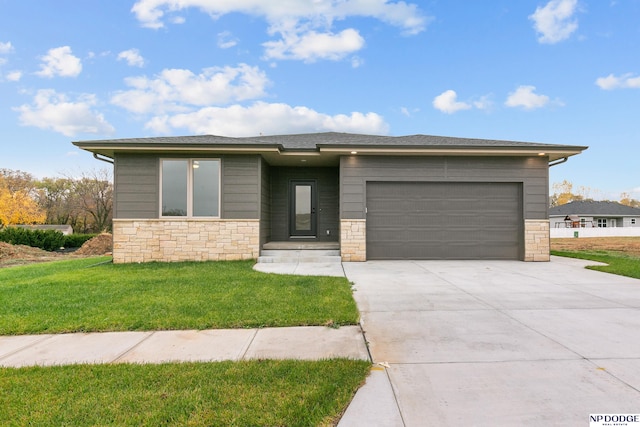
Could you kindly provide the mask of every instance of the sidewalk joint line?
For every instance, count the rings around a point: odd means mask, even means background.
[[[0,361],[1,361],[14,355],[33,346],[40,344],[56,336],[56,334],[50,334],[46,335],[43,335],[45,336],[41,339],[17,349],[4,355],[0,357]]]
[[[239,360],[246,360],[246,356],[254,341],[260,328],[254,328],[254,333],[244,351],[240,356]]]
[[[158,331],[150,331],[148,335],[138,342],[131,347],[127,349],[120,354],[108,363],[115,363],[119,360],[138,347],[143,343],[154,335]]]

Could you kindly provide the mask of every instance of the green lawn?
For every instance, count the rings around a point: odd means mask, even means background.
[[[112,264],[107,257],[47,263],[0,269],[0,335],[75,332],[228,328],[279,326],[356,324],[359,316],[350,285],[346,278],[265,274],[252,269],[253,261],[125,264]]]
[[[640,258],[628,255],[622,252],[608,251],[587,251],[557,251],[555,250],[550,252],[553,255],[576,258],[596,261],[609,264],[605,266],[587,266],[586,268],[599,271],[626,276],[640,279]]]
[[[370,370],[368,362],[339,359],[314,362],[292,361],[270,361],[195,363],[152,365],[85,365],[12,369],[0,367],[0,424],[4,426],[232,426],[333,426]]]
[[[251,262],[162,263],[115,265],[103,257],[40,264],[0,269],[0,335],[63,332],[227,328],[275,326],[356,324],[359,317],[349,282],[345,278],[272,275],[253,271]],[[269,360],[205,363],[78,365],[49,367],[0,368],[0,425],[139,426],[327,426],[335,424],[369,371],[370,362],[336,359],[320,361],[275,361]]]

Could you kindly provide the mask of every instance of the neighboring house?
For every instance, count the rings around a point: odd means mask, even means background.
[[[234,138],[215,136],[164,137],[74,142],[76,146],[94,153],[94,157],[114,163],[113,262],[256,259],[267,242],[334,242],[345,262],[381,259],[509,259],[531,261],[549,260],[548,167],[583,151],[588,147],[417,135],[396,137],[339,133],[307,134]]]
[[[72,226],[68,225],[15,225],[15,227],[24,228],[24,229],[45,231],[49,230],[60,231],[64,235],[69,235],[73,234]]]
[[[549,210],[550,228],[584,228],[597,227],[602,228],[625,227],[640,227],[640,208],[636,208],[609,201],[577,201],[550,208]]]

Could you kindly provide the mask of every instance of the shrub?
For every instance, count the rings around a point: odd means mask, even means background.
[[[66,248],[78,248],[82,246],[85,242],[98,235],[96,234],[73,234],[64,236],[64,242],[63,246]]]
[[[49,251],[53,251],[58,249],[64,245],[64,234],[55,230],[30,230],[17,227],[6,227],[0,231],[0,241],[16,245],[25,245],[35,247]]]

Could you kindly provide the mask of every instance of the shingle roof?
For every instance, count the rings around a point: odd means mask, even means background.
[[[550,208],[549,211],[549,216],[583,215],[592,216],[596,216],[600,215],[605,216],[640,216],[640,208],[635,208],[615,202],[605,201],[577,201]]]
[[[243,137],[228,137],[211,135],[134,138],[107,140],[96,140],[73,142],[77,145],[96,144],[125,144],[148,145],[183,144],[204,145],[276,145],[288,150],[315,150],[320,147],[339,146],[365,146],[408,147],[444,147],[448,148],[459,147],[467,147],[544,148],[561,148],[566,147],[587,149],[586,147],[566,146],[561,145],[502,140],[495,140],[449,137],[427,135],[391,136],[372,135],[331,132],[318,133]]]

